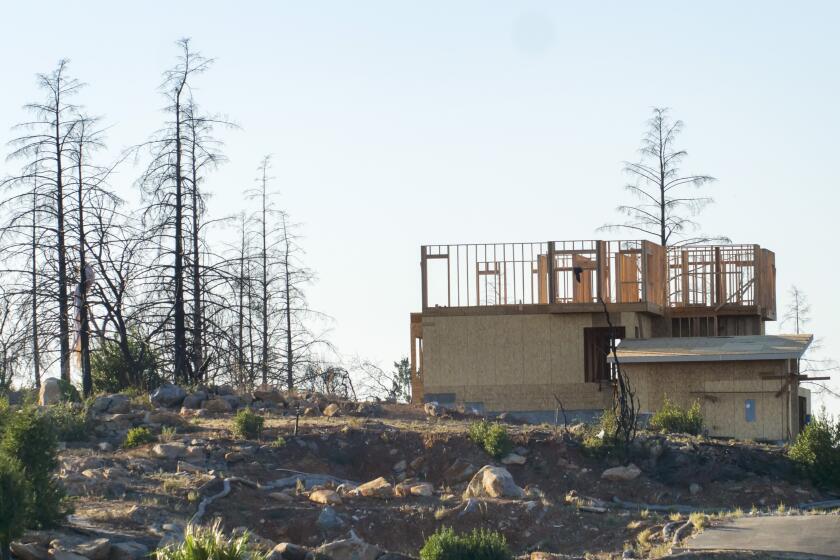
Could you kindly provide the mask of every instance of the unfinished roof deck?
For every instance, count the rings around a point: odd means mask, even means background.
[[[713,313],[760,315],[764,319],[775,319],[775,270],[773,253],[754,245],[736,245],[673,247],[666,249],[651,241],[633,240],[618,241],[581,240],[515,243],[428,245],[421,247],[421,270],[423,314],[451,315],[497,313],[545,313],[600,312],[602,299],[612,311],[633,311],[689,317]]]
[[[774,335],[670,338],[640,339],[627,339],[622,341],[617,348],[617,357],[622,364],[641,363],[659,363],[732,361],[793,360],[801,358],[813,339],[813,335],[807,334],[798,335]],[[613,356],[608,356],[608,361],[613,362]]]

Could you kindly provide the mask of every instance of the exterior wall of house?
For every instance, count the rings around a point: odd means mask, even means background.
[[[566,411],[577,411],[581,414],[570,414],[569,419],[590,419],[601,412],[611,396],[611,389],[596,383],[584,383],[584,328],[607,326],[604,315],[591,313],[528,314],[526,315],[491,314],[463,316],[437,316],[424,314],[422,320],[423,353],[422,380],[425,400],[447,403],[462,403],[488,413],[509,412],[521,413],[553,412],[557,406],[554,395],[560,398]],[[614,313],[611,318],[615,326],[624,326],[627,338],[650,335],[651,322],[649,316],[639,313]]]
[[[700,401],[705,425],[711,436],[774,441],[785,440],[795,436],[798,431],[798,387],[787,387],[783,378],[788,372],[788,362],[784,360],[767,361],[697,362],[665,363],[630,363],[621,365],[636,393],[643,414],[652,414],[660,408],[666,396],[672,401],[684,407],[690,406],[694,401]],[[747,402],[754,410],[754,420],[748,421]],[[765,379],[774,375],[777,379]],[[775,395],[783,389],[781,396]]]

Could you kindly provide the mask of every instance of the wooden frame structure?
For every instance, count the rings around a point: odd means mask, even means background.
[[[641,240],[606,241],[600,240],[579,240],[515,243],[428,245],[421,247],[422,311],[434,314],[474,314],[478,308],[493,313],[526,312],[592,312],[602,299],[614,310],[640,311],[663,315],[706,317],[721,314],[759,315],[762,320],[775,320],[775,254],[757,245],[719,245],[664,248],[653,242]]]
[[[661,313],[665,305],[664,281],[665,253],[660,245],[647,241],[618,241],[584,240],[522,243],[431,245],[421,247],[421,277],[423,312],[452,313],[445,310],[461,312],[477,308],[492,310],[511,308],[532,312],[593,311],[600,308],[601,299],[609,304],[626,306],[634,310]]]

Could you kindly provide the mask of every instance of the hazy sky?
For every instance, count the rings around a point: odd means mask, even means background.
[[[229,162],[209,179],[211,213],[218,217],[243,209],[242,190],[251,186],[261,155],[274,153],[276,183],[284,207],[303,226],[308,263],[320,276],[311,293],[312,306],[334,317],[332,337],[343,354],[376,360],[385,366],[409,352],[408,312],[419,310],[419,246],[424,243],[563,240],[608,237],[594,230],[614,217],[614,206],[624,201],[622,160],[634,159],[651,105],[666,105],[687,124],[680,144],[689,151],[686,171],[709,173],[720,180],[710,189],[717,202],[701,216],[705,231],[775,250],[780,316],[793,282],[808,294],[814,313],[808,328],[824,339],[823,356],[840,355],[840,298],[833,294],[839,270],[833,248],[838,229],[837,131],[840,127],[840,75],[838,71],[840,4],[796,2],[567,2],[364,2],[9,2],[0,21],[3,79],[0,88],[0,139],[12,138],[10,127],[25,118],[20,106],[39,97],[33,74],[50,71],[59,58],[70,58],[72,74],[89,84],[77,100],[110,123],[109,143],[113,153],[147,138],[161,123],[160,73],[175,62],[175,39],[191,36],[195,48],[218,61],[197,83],[196,97],[206,110],[227,114],[242,130],[223,133]],[[132,198],[139,169],[126,165],[114,182],[121,194]]]

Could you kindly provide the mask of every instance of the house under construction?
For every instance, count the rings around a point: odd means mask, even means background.
[[[609,359],[610,321],[622,354],[632,341],[647,339],[647,359],[660,353],[662,358],[646,368],[641,360],[626,368],[635,384],[643,412],[654,412],[664,397],[687,404],[699,399],[706,417],[718,419],[709,428],[713,435],[775,440],[789,438],[799,430],[810,403],[799,385],[798,361],[811,339],[776,340],[785,350],[766,353],[765,321],[776,320],[775,253],[756,245],[714,245],[665,248],[650,241],[612,241],[588,240],[485,244],[429,245],[421,247],[422,312],[411,314],[411,355],[413,401],[460,404],[489,414],[507,412],[531,418],[551,419],[561,402],[569,419],[593,420],[612,399],[612,366]],[[705,347],[719,349],[691,359],[691,344],[683,344],[685,352],[657,349],[657,341],[673,345],[674,339],[691,337],[694,344],[710,338]],[[658,379],[672,374],[699,379],[702,368],[710,383],[671,383],[671,393],[651,392]],[[729,355],[718,337],[753,337],[756,352]],[[721,408],[734,417],[742,414],[749,429],[737,429],[718,412]]]

